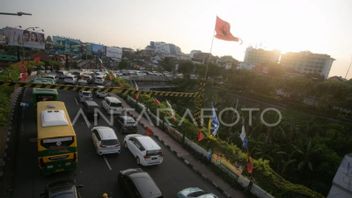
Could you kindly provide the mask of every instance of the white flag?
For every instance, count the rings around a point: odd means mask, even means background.
[[[242,130],[240,136],[240,137],[242,141],[243,142],[246,137],[246,134],[244,125],[242,126]]]

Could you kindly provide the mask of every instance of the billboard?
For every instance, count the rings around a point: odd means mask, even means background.
[[[122,49],[117,47],[106,47],[106,56],[112,58],[114,60],[120,60],[122,57]]]
[[[7,36],[6,37],[6,41],[7,45],[12,46],[18,46],[32,48],[40,49],[44,49],[45,47],[45,37],[43,33],[35,32],[33,31],[23,30],[15,28],[11,28],[7,27],[2,30],[3,35]]]
[[[81,53],[81,41],[77,39],[74,39],[57,36],[53,36],[53,42],[54,46],[55,54],[68,54],[77,55]]]
[[[96,55],[101,56],[105,54],[105,47],[104,45],[96,44],[91,44],[91,50],[94,55]]]

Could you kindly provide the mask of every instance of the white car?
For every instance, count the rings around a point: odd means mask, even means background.
[[[100,76],[95,76],[94,81],[95,84],[103,85],[105,81],[105,77],[102,75],[98,75]]]
[[[77,80],[77,77],[76,77],[72,75],[67,75],[66,77],[65,75],[64,82],[66,84],[76,84]]]
[[[212,193],[210,193],[206,192],[201,189],[197,187],[190,187],[185,189],[184,189],[177,193],[177,198],[218,198],[217,196]]]
[[[86,101],[87,100],[93,100],[93,96],[91,91],[80,91],[79,94],[79,101],[82,102]]]
[[[110,94],[108,92],[104,91],[96,91],[95,93],[98,98],[104,98],[108,96]],[[103,89],[105,87],[103,86],[97,86],[97,88],[99,88]]]
[[[93,128],[92,129],[92,140],[95,147],[98,155],[111,154],[117,153],[119,154],[121,150],[120,144],[115,132],[112,128],[103,126],[98,126]]]
[[[151,137],[138,134],[129,134],[131,135],[126,135],[124,139],[124,146],[129,149],[129,150],[135,158],[138,165],[148,166],[161,164],[163,161],[163,157],[161,148]]]
[[[115,97],[109,96],[106,96],[102,102],[102,105],[105,110],[110,114],[121,114],[123,110],[121,101]]]

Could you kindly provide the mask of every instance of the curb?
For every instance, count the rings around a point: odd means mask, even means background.
[[[189,167],[197,174],[202,177],[202,179],[206,180],[206,181],[212,185],[221,193],[227,198],[232,198],[231,195],[230,195],[226,192],[214,182],[209,178],[205,175],[196,169],[188,160],[184,158],[180,155],[167,144],[157,135],[155,135],[153,136],[157,139],[170,151],[179,159]]]
[[[19,99],[23,97],[20,95],[22,95],[24,91],[24,88],[19,88],[14,90],[10,98],[11,100],[11,104],[10,102],[11,108],[11,109],[9,113],[9,117],[8,120],[9,120],[7,128],[4,131],[4,140],[5,138],[4,145],[4,152],[2,156],[0,156],[0,178],[2,178],[4,176],[5,172],[6,161],[8,160],[9,144],[11,140],[11,135],[16,132],[16,127],[14,127],[15,115],[17,108],[19,108]]]

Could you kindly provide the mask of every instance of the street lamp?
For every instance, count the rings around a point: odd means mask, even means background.
[[[31,16],[33,14],[29,13],[21,12],[14,13],[0,12],[0,15],[4,15],[19,16],[27,15]]]

